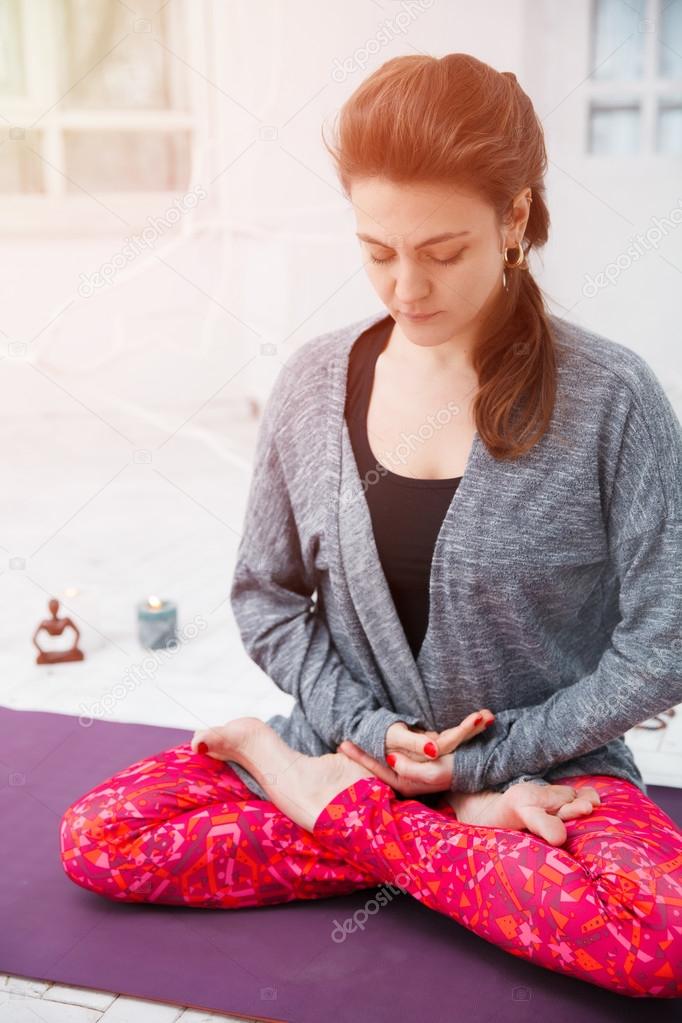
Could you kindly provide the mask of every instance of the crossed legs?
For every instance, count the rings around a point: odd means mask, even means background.
[[[682,994],[682,833],[663,811],[630,782],[604,775],[570,777],[571,786],[594,785],[602,801],[589,816],[567,821],[568,841],[559,849],[524,831],[460,823],[446,806],[433,809],[416,800],[400,800],[389,786],[343,756],[308,758],[292,750],[261,722],[249,735],[235,735],[225,758],[242,762],[268,793],[270,801],[258,800],[222,759],[193,752],[188,744],[143,760],[102,783],[67,810],[61,824],[62,858],[66,874],[77,883],[112,898],[229,908],[338,894],[383,883],[393,884],[513,955],[632,997],[675,997]]]

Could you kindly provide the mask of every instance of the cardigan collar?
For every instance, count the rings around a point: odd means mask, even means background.
[[[391,701],[383,680],[399,678],[406,700],[405,706],[395,708],[399,713],[420,714],[428,729],[434,728],[434,716],[428,692],[418,667],[426,655],[430,637],[428,627],[416,661],[400,620],[378,555],[369,508],[358,470],[345,418],[346,391],[350,349],[361,334],[388,314],[382,312],[356,324],[337,345],[330,361],[327,468],[330,498],[326,514],[331,541],[330,570],[339,606],[366,670],[369,683],[381,705],[391,707]],[[476,431],[465,472],[447,510],[436,541],[431,568],[429,599],[431,603],[434,586],[444,571],[452,572],[453,547],[449,542],[447,566],[443,557],[446,536],[456,533],[458,516],[466,515],[466,503],[472,499],[472,474],[487,451]]]

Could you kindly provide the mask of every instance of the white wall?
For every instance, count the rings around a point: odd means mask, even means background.
[[[102,213],[96,198],[78,195],[74,214],[44,217],[44,233],[27,210],[23,223],[33,236],[18,241],[16,219],[3,221],[12,235],[1,242],[4,341],[24,340],[29,348],[5,356],[1,408],[6,413],[66,408],[73,399],[27,370],[22,360],[35,358],[46,374],[85,401],[115,414],[117,407],[153,417],[152,410],[172,410],[164,423],[181,421],[224,384],[218,400],[236,404],[245,393],[265,397],[278,368],[292,348],[317,333],[372,312],[378,304],[362,270],[351,213],[340,191],[319,132],[361,80],[384,60],[401,53],[467,51],[503,70],[514,70],[543,118],[551,162],[547,183],[553,233],[534,269],[555,311],[635,348],[649,360],[680,409],[682,386],[677,344],[682,232],[674,226],[640,259],[618,272],[614,283],[590,293],[584,283],[624,255],[631,238],[680,205],[680,161],[610,161],[583,156],[584,111],[589,84],[587,0],[568,5],[546,0],[499,0],[476,6],[462,0],[411,4],[362,0],[322,5],[312,0],[216,1],[181,5],[189,27],[178,59],[185,63],[198,127],[193,182],[205,188],[208,197],[109,285],[84,298],[78,285],[120,249],[126,236],[150,214],[163,214],[163,204],[139,195],[128,226]],[[395,39],[384,45],[379,32],[388,25]],[[277,345],[274,355],[260,354],[263,341]],[[116,212],[123,210],[124,196],[112,197]]]

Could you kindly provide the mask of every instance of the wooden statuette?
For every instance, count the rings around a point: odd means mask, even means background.
[[[77,627],[69,617],[58,617],[59,602],[55,597],[49,600],[49,609],[51,613],[51,618],[43,620],[36,629],[32,640],[38,651],[36,664],[50,664],[62,662],[79,661],[84,659],[84,654],[78,647],[78,642],[80,638],[80,633]],[[75,635],[72,647],[65,650],[44,651],[41,647],[37,638],[41,631],[45,631],[49,636],[61,636],[66,628],[71,628]]]

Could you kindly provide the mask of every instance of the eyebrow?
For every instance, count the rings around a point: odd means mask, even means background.
[[[420,243],[414,248],[420,249],[429,245],[459,237],[471,234],[471,231],[467,229],[456,233],[450,232],[446,232],[428,239]],[[380,245],[387,248],[391,247],[379,240],[365,234],[356,232],[356,236],[361,240],[366,242]]]

